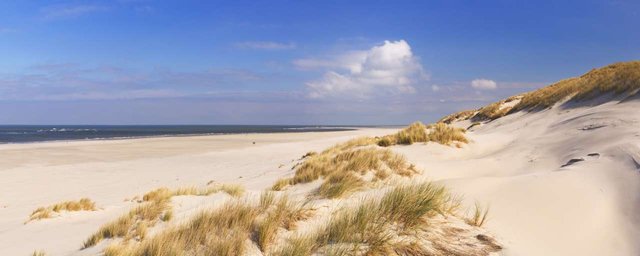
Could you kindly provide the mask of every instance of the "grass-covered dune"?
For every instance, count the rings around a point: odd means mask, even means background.
[[[457,120],[469,120],[476,121],[493,120],[509,114],[521,111],[535,111],[549,108],[560,103],[578,103],[605,96],[615,96],[628,97],[637,95],[640,88],[640,61],[631,61],[612,64],[604,67],[592,70],[580,76],[563,80],[537,90],[507,98],[507,99],[496,102],[476,110],[458,112],[447,116],[441,119],[440,122],[447,123],[451,123]]]
[[[467,143],[463,130],[440,124],[426,126],[421,123],[415,123],[395,134],[383,137],[362,137],[338,144],[319,153],[309,152],[300,159],[293,176],[277,181],[270,190],[259,193],[243,193],[242,187],[225,185],[173,189],[161,188],[148,192],[130,212],[101,227],[84,242],[84,248],[91,248],[103,242],[104,254],[108,256],[125,255],[361,255],[486,255],[501,250],[501,245],[481,227],[487,218],[487,211],[477,207],[471,215],[461,211],[461,198],[449,192],[446,187],[429,182],[412,180],[421,173],[401,155],[379,145],[384,139],[394,140],[390,145],[433,142],[448,145],[453,141]],[[185,219],[174,220],[172,212],[172,198],[176,196],[206,196],[223,191],[231,196],[222,206],[206,209]],[[307,184],[319,180],[313,188],[299,188],[298,185]],[[304,195],[292,196],[289,191],[301,191]]]

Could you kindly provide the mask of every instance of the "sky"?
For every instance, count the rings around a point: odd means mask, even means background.
[[[640,59],[640,1],[260,1],[171,1],[135,0],[103,1],[50,1],[0,0],[0,124],[269,124],[400,125],[415,121],[432,122],[449,113],[479,107],[512,95],[532,90],[616,62]]]

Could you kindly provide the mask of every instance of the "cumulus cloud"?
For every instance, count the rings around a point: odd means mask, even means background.
[[[236,47],[240,48],[249,49],[272,50],[280,50],[293,49],[297,47],[294,43],[285,43],[266,41],[251,41],[249,42],[244,42],[238,43],[237,42]]]
[[[471,82],[471,87],[472,87],[479,90],[493,90],[497,88],[497,85],[495,81],[487,79],[476,79],[472,81]]]
[[[304,69],[322,68],[329,69],[337,69],[327,71],[321,79],[306,83],[309,98],[318,98],[334,97],[347,98],[367,98],[378,95],[399,94],[410,94],[415,92],[415,87],[419,82],[428,80],[428,76],[421,65],[418,58],[414,56],[408,43],[403,40],[398,41],[386,41],[381,45],[375,46],[368,50],[349,52],[329,60],[305,59],[293,61],[294,66]]]

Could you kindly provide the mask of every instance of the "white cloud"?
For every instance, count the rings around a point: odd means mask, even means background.
[[[497,88],[497,85],[495,81],[487,79],[476,79],[472,81],[471,82],[471,87],[481,90],[493,90]]]
[[[434,84],[434,85],[431,86],[432,91],[436,92],[440,90],[440,87],[439,86]]]
[[[327,71],[322,79],[307,83],[308,96],[312,98],[338,97],[343,98],[368,98],[373,96],[393,94],[408,94],[416,92],[414,86],[421,81],[428,80],[428,76],[419,62],[418,58],[414,56],[408,43],[403,40],[398,41],[387,41],[366,51],[358,51],[345,53],[330,60],[305,59],[293,61],[296,67],[305,69],[320,68],[339,69],[340,71]]]
[[[251,41],[249,42],[244,42],[238,43],[237,42],[236,47],[241,48],[251,49],[270,50],[280,50],[293,49],[297,47],[294,43],[284,43],[265,41]]]

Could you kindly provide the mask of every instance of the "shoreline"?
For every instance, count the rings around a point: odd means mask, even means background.
[[[152,135],[130,136],[108,137],[85,138],[71,139],[54,139],[30,141],[0,142],[0,147],[7,145],[12,145],[35,144],[53,142],[67,142],[90,141],[114,141],[119,140],[142,139],[181,137],[197,137],[208,136],[254,134],[274,134],[297,133],[331,132],[354,131],[362,129],[395,129],[395,126],[338,126],[334,127],[326,126],[320,126],[310,127],[305,126],[300,128],[286,128],[282,131],[249,132],[223,132],[201,133],[169,134]]]

